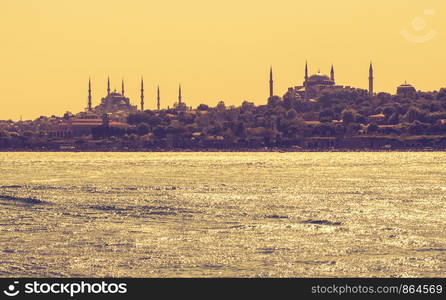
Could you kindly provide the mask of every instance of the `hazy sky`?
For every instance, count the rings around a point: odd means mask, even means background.
[[[125,78],[126,92],[133,104],[139,104],[139,79],[144,75],[146,108],[156,108],[156,86],[160,83],[162,107],[172,106],[177,97],[178,82],[183,86],[183,100],[194,107],[202,102],[213,106],[220,100],[237,105],[246,100],[261,104],[265,103],[268,95],[268,65],[274,65],[275,94],[282,96],[289,86],[302,85],[305,60],[309,61],[310,73],[316,73],[319,67],[323,73],[329,73],[331,62],[335,67],[337,84],[368,88],[368,65],[371,59],[375,65],[375,91],[394,92],[397,86],[406,80],[422,90],[434,90],[446,85],[446,1],[380,0],[369,1],[343,0],[298,1],[294,0],[228,0],[222,1],[200,0],[170,0],[158,1],[136,0],[0,0],[0,33],[2,38],[0,62],[0,119],[36,118],[41,115],[61,115],[66,111],[77,112],[83,110],[87,103],[87,85],[89,75],[92,80],[94,106],[106,93],[106,78],[110,76],[113,88],[120,90],[121,78]]]

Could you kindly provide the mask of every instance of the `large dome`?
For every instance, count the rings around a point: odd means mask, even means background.
[[[408,89],[415,88],[410,84],[409,84],[406,82],[402,84],[397,88],[410,88]]]
[[[308,81],[316,81],[320,82],[331,81],[330,77],[326,75],[319,72],[318,73],[313,75],[309,77]]]
[[[417,92],[414,86],[411,85],[406,82],[397,87],[397,95],[399,95],[405,97],[413,97],[415,96]]]

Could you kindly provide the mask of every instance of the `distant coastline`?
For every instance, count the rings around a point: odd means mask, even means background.
[[[116,150],[110,151],[96,150],[98,151],[91,150],[87,151],[73,150],[42,151],[21,149],[15,150],[0,150],[0,153],[22,152],[25,153],[96,153],[166,153],[214,153],[223,152],[246,153],[314,153],[318,152],[322,153],[351,152],[422,152],[446,152],[446,149],[423,149],[418,148],[414,149],[395,149],[391,150],[367,149],[330,149],[332,150],[323,149],[302,150],[288,149],[215,149],[200,150],[194,149],[183,149],[161,150],[150,150],[146,151],[136,150],[132,151],[126,150]]]
[[[157,143],[144,143],[135,135],[135,139],[119,140],[101,139],[97,140],[85,137],[62,140],[56,140],[44,142],[23,144],[0,145],[0,152],[347,152],[378,152],[401,151],[409,152],[418,151],[430,152],[435,151],[446,151],[446,135],[410,135],[406,136],[380,135],[357,135],[353,136],[323,137],[304,137],[267,143],[264,139],[245,139],[241,140],[215,139],[209,139],[190,141],[170,141],[164,140]]]
[[[286,147],[271,147],[249,148],[171,148],[167,149],[159,148],[137,149],[121,149],[117,148],[109,149],[102,148],[94,149],[82,149],[67,147],[68,148],[50,149],[29,149],[25,148],[9,149],[0,149],[0,153],[17,152],[30,152],[53,153],[61,152],[70,153],[121,153],[140,153],[144,152],[149,153],[187,153],[194,152],[211,153],[215,152],[258,153],[290,153],[297,152],[301,153],[310,152],[362,152],[446,152],[446,148],[419,147],[409,148],[316,148]]]

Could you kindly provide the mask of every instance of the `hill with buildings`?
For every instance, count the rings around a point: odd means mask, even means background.
[[[75,150],[82,151],[153,151],[176,150],[261,150],[270,149],[307,150],[352,149],[359,150],[446,149],[446,89],[429,92],[422,92],[406,82],[397,87],[395,94],[375,93],[373,89],[374,77],[372,64],[369,70],[369,89],[365,90],[336,84],[333,65],[329,77],[319,72],[310,76],[306,65],[303,84],[290,87],[282,97],[275,95],[272,68],[269,80],[269,97],[263,106],[245,101],[239,106],[228,106],[222,101],[212,108],[203,103],[195,108],[187,106],[182,98],[181,87],[178,92],[178,101],[170,108],[161,109],[159,87],[156,101],[157,110],[144,110],[144,84],[141,79],[140,108],[132,104],[129,98],[125,97],[124,82],[120,93],[110,90],[110,81],[107,82],[107,94],[96,107],[92,105],[90,81],[88,87],[88,102],[85,111],[75,114],[67,113],[63,116],[40,117],[31,121],[0,121],[0,149],[6,151],[20,150],[43,151]]]

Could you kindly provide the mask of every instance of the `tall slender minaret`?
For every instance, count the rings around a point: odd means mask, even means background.
[[[181,85],[179,85],[179,91],[178,100],[178,104],[181,105],[182,103],[182,96]]]
[[[309,77],[308,76],[308,63],[306,60],[305,69],[305,75],[304,79],[305,77],[304,85],[305,89],[304,94],[304,99],[307,100],[308,100],[307,83]]]
[[[141,110],[144,111],[144,85],[143,78],[141,78],[141,88],[140,90],[141,94],[140,98],[141,96]]]
[[[110,95],[110,80],[108,76],[107,87],[107,95]]]
[[[374,85],[373,87],[374,83],[373,70],[372,62],[370,62],[369,75],[369,94],[371,97],[374,93]]]
[[[91,111],[92,109],[92,102],[91,87],[91,81],[89,77],[88,88],[88,110]]]
[[[306,60],[305,69],[305,81],[309,80],[308,79],[308,64]]]
[[[335,79],[334,70],[334,66],[332,64],[331,69],[331,79],[334,83]]]
[[[122,78],[122,96],[126,95],[125,94],[124,84],[124,80]]]
[[[270,97],[273,97],[273,75],[272,66],[270,66],[270,73],[269,88]]]
[[[160,91],[159,86],[158,84],[157,91],[157,109],[160,110]]]

